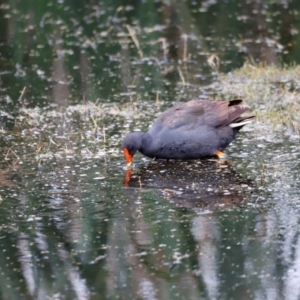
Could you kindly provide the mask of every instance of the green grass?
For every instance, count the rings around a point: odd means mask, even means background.
[[[258,122],[263,122],[270,125],[269,129],[283,129],[281,130],[292,129],[298,136],[300,133],[300,66],[280,67],[274,65],[268,66],[251,64],[247,63],[241,68],[227,74],[222,74],[219,76],[220,82],[220,93],[222,97],[228,99],[239,98],[244,99],[247,104],[252,108],[254,113],[257,117]]]

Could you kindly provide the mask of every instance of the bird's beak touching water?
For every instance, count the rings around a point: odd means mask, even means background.
[[[129,152],[127,148],[123,148],[123,152],[127,162],[127,166],[130,167],[132,163],[133,157]]]

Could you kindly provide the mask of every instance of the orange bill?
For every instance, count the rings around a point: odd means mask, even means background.
[[[132,162],[133,158],[133,157],[129,152],[127,148],[123,148],[123,152],[127,162],[127,166],[128,165],[130,166]]]

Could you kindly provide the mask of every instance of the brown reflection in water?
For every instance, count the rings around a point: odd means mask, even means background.
[[[161,194],[163,198],[174,202],[177,206],[190,208],[195,207],[199,207],[230,206],[238,204],[245,200],[245,191],[249,189],[251,183],[237,174],[233,168],[227,165],[220,165],[216,160],[202,160],[200,161],[163,161],[151,162],[149,165],[137,170],[128,169],[125,175],[124,182],[124,186],[137,188],[158,190]]]
[[[114,234],[110,234],[107,244],[109,249],[107,256],[106,271],[111,275],[106,278],[107,288],[107,293],[109,298],[113,298],[116,293],[116,280],[117,274],[124,272],[123,265],[128,265],[131,269],[131,275],[129,276],[130,288],[126,285],[122,286],[123,290],[130,294],[138,295],[142,299],[145,293],[153,295],[153,299],[163,299],[160,297],[154,297],[161,292],[159,292],[159,284],[155,270],[156,268],[160,268],[158,272],[167,273],[168,268],[162,265],[159,255],[152,257],[151,265],[153,265],[154,269],[150,269],[147,260],[148,255],[143,250],[144,246],[146,248],[154,241],[147,221],[140,212],[138,204],[131,202],[124,210],[125,217],[130,222],[122,221],[112,223],[111,232]],[[123,262],[121,264],[118,258],[121,254],[119,253],[125,253]],[[120,248],[120,236],[122,246]]]
[[[284,46],[286,53],[292,51],[295,19],[293,12],[292,4],[281,5],[277,5],[278,12],[281,16],[279,32],[274,31],[274,26],[271,21],[270,12],[272,11],[269,4],[262,1],[253,0],[241,2],[240,7],[235,13],[240,22],[241,28],[240,32],[246,56],[258,62],[262,62],[266,64],[274,64],[278,62],[278,53],[284,51]],[[209,43],[202,32],[206,32],[201,22],[193,21],[193,16],[186,2],[178,2],[162,5],[162,20],[166,27],[164,33],[164,49],[165,57],[174,62],[180,61],[184,62],[189,59],[188,55],[198,52],[191,49],[192,45],[189,40],[190,35],[198,36],[196,37],[201,40],[202,49],[209,54],[213,54]],[[207,37],[213,40],[220,38],[231,39],[231,35],[230,26],[234,26],[235,22],[230,22],[227,18],[223,18],[224,25],[219,21],[213,26],[229,28],[227,37],[222,30],[216,32]],[[218,48],[217,55],[223,55],[219,52],[225,51],[225,49]],[[190,74],[186,73],[185,77]],[[168,71],[172,71],[171,67]],[[185,67],[183,63],[182,67]]]
[[[68,105],[67,100],[70,94],[68,84],[67,86],[68,74],[65,67],[64,57],[64,53],[61,45],[61,41],[62,37],[61,36],[60,29],[57,27],[54,33],[54,41],[53,39],[54,49],[57,56],[53,61],[53,96],[55,100],[55,103],[60,107],[64,107]]]
[[[83,95],[85,95],[89,92],[88,91],[92,89],[92,87],[89,81],[89,72],[91,68],[91,65],[89,57],[86,52],[80,52],[80,62],[79,67],[81,78],[81,94]]]
[[[191,230],[194,238],[198,245],[198,253],[197,257],[198,271],[201,276],[207,291],[209,299],[217,299],[220,289],[220,272],[218,262],[219,247],[221,238],[221,231],[217,221],[213,216],[209,215],[199,215],[193,218]]]
[[[120,54],[122,58],[120,62],[120,66],[121,78],[123,86],[128,88],[130,85],[134,84],[134,80],[131,68],[130,54],[128,40],[126,39],[121,39],[120,42],[121,49]]]
[[[267,11],[263,2],[259,1],[248,1],[247,3],[243,2],[242,6],[242,10],[245,15],[249,16],[246,22],[246,26],[249,26],[249,30],[246,31],[245,34],[246,39],[245,44],[247,48],[247,54],[256,61],[263,62],[267,64],[273,64],[277,62],[276,49],[276,41],[272,39],[272,35],[269,31],[269,27],[267,21]]]
[[[173,5],[163,5],[162,13],[163,15],[163,20],[166,26],[165,30],[164,31],[164,38],[166,39],[167,45],[167,49],[168,59],[179,60],[177,59],[182,59],[183,55],[183,48],[182,31],[180,27],[178,13],[175,6]]]

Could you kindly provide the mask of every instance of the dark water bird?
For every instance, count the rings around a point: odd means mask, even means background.
[[[222,158],[226,157],[223,152],[234,139],[241,128],[245,125],[249,123],[254,116],[240,116],[250,108],[246,105],[242,104],[243,100],[238,99],[230,101],[193,100],[171,107],[161,114],[154,122],[148,132],[134,132],[127,134],[123,140],[122,147],[127,163],[130,167],[134,156],[137,151],[148,157],[158,159],[196,159],[215,156]]]

